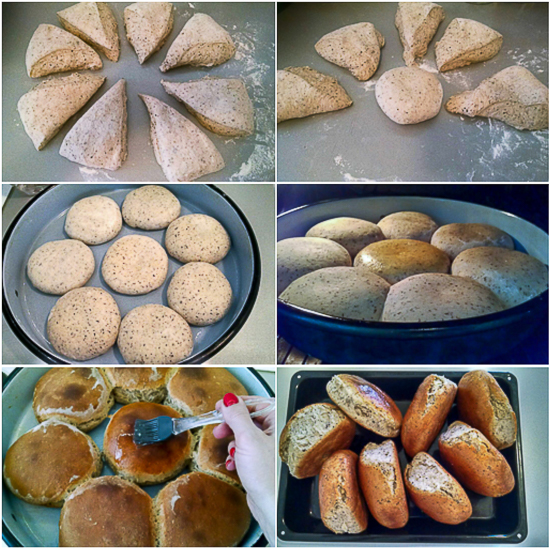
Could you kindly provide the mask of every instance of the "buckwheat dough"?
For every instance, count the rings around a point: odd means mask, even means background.
[[[125,221],[129,226],[146,230],[157,230],[166,228],[171,222],[178,218],[181,212],[181,205],[176,196],[167,189],[161,186],[155,185],[147,185],[134,190],[127,194],[122,205],[122,215]]]
[[[362,22],[343,27],[325,35],[316,43],[315,48],[319,55],[330,62],[347,69],[360,81],[366,81],[376,72],[380,59],[380,49],[384,46],[385,40],[381,33],[377,31],[372,23]]]
[[[211,77],[206,77],[200,80],[179,83],[162,80],[161,82],[166,92],[182,102],[190,113],[195,116],[204,127],[213,132],[224,136],[239,137],[250,135],[254,132],[254,109],[243,81],[237,78],[230,79]]]
[[[447,111],[472,117],[479,116],[498,119],[520,130],[539,130],[549,128],[549,90],[527,69],[521,66],[511,66],[486,79],[474,91],[466,91],[450,98],[445,106]]]
[[[432,218],[425,214],[411,211],[400,211],[385,216],[378,222],[378,226],[382,231],[384,235],[387,239],[412,239],[429,243],[433,234],[439,226]]]
[[[439,71],[443,72],[469,65],[473,63],[482,62],[490,59],[498,53],[502,45],[503,37],[500,33],[483,24],[473,20],[460,18],[455,18],[449,25],[440,41],[435,44],[436,63]]]
[[[336,79],[308,67],[290,67],[277,71],[277,123],[294,118],[303,118],[311,115],[344,109],[351,106],[353,102],[344,89]]]
[[[70,33],[53,25],[40,24],[34,33],[29,43],[26,54],[26,64],[28,75],[32,78],[40,77],[55,73],[87,69],[96,71],[102,67],[102,61],[98,54],[83,41]]]
[[[114,62],[118,61],[120,53],[120,43],[118,33],[118,26],[115,18],[107,3],[99,2],[80,2],[57,13],[58,18],[65,29],[86,42],[104,54],[109,60]]]
[[[67,134],[60,148],[60,155],[71,161],[92,168],[112,170],[117,170],[127,158],[127,118],[125,80],[121,79],[113,86],[84,114]]]
[[[164,61],[160,67],[162,72],[184,65],[212,67],[226,62],[235,54],[236,48],[228,32],[209,16],[200,12],[189,19],[170,47]]]
[[[434,118],[440,112],[443,96],[443,88],[436,76],[416,67],[399,67],[388,71],[379,78],[375,90],[376,99],[384,114],[393,121],[399,124],[416,124]]]
[[[423,2],[400,2],[396,13],[395,24],[399,32],[400,38],[404,48],[403,57],[407,66],[415,66],[418,58],[422,58],[427,52],[428,46],[437,31],[438,27],[445,17],[445,13],[442,7],[435,3]]]

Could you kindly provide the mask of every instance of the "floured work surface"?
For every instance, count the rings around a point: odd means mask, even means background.
[[[94,182],[135,181],[166,182],[165,177],[155,158],[150,137],[150,118],[138,93],[151,95],[170,105],[208,135],[222,155],[226,166],[221,171],[202,177],[197,181],[274,181],[275,117],[275,98],[274,7],[272,3],[174,3],[174,25],[163,47],[141,65],[134,50],[127,40],[122,13],[129,3],[109,3],[117,21],[121,47],[120,60],[115,64],[100,54],[104,67],[96,71],[79,71],[80,73],[106,77],[106,82],[83,108],[69,120],[43,150],[38,152],[25,132],[17,108],[18,99],[46,78],[28,78],[25,65],[25,53],[31,37],[39,24],[44,23],[60,26],[56,13],[70,5],[65,3],[13,3],[3,5],[4,34],[3,39],[3,120],[2,129],[3,160],[2,181],[83,181]],[[128,158],[117,171],[93,169],[69,161],[58,154],[65,136],[81,116],[121,78],[126,80],[128,119]],[[228,139],[208,131],[177,100],[166,93],[160,83],[162,79],[177,82],[201,79],[206,76],[242,78],[255,109],[255,133],[249,137]],[[207,13],[229,32],[237,49],[234,57],[224,64],[211,68],[182,66],[163,73],[159,69],[169,48],[187,21],[196,13]],[[72,74],[68,72],[51,75],[56,78]]]
[[[383,114],[376,101],[375,86],[381,75],[392,68],[404,66],[403,48],[394,22],[398,3],[354,3],[324,4],[292,4],[278,15],[278,70],[290,66],[308,66],[338,79],[355,103],[348,109],[284,122],[278,125],[278,181],[335,181],[358,182],[440,181],[548,181],[548,131],[520,131],[499,121],[478,117],[472,119],[447,112],[443,106],[435,118],[419,124],[402,126],[393,122]],[[548,3],[494,3],[488,4],[442,3],[446,15],[419,66],[437,76],[444,89],[444,104],[452,95],[476,88],[483,80],[512,65],[520,65],[528,69],[544,84],[548,86]],[[321,58],[314,49],[316,41],[325,34],[340,27],[361,21],[372,22],[386,39],[377,72],[366,82],[357,81],[348,71]],[[449,24],[455,17],[468,18],[484,23],[502,34],[505,40],[500,51],[492,60],[437,74],[434,49]]]

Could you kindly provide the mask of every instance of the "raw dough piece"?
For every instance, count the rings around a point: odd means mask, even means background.
[[[102,61],[98,54],[84,42],[72,34],[53,25],[40,24],[34,33],[29,43],[26,54],[26,64],[28,75],[32,78],[45,76],[50,74],[74,70],[80,70],[84,69],[97,70],[102,67]]]
[[[416,58],[422,58],[427,52],[428,46],[437,31],[438,27],[445,17],[445,13],[442,7],[435,3],[423,2],[400,2],[396,13],[395,24],[399,32],[400,38],[404,48],[403,58],[407,66],[416,66]]]
[[[211,131],[224,136],[240,137],[250,135],[254,132],[254,109],[244,84],[240,79],[229,79],[210,77],[206,77],[200,80],[179,83],[162,80],[161,82],[166,92],[182,102],[190,113],[195,116],[202,125]]]
[[[71,290],[85,285],[93,274],[95,267],[95,261],[93,253],[89,247],[79,240],[65,239],[46,243],[35,250],[29,259],[27,266],[28,277],[35,288],[49,294],[62,295]]]
[[[474,91],[466,91],[450,98],[444,107],[450,112],[462,114],[470,117],[481,116],[500,120],[520,130],[536,130],[547,129],[549,125],[549,90],[528,70],[521,66],[511,66],[486,79]]]
[[[129,226],[146,230],[157,230],[166,228],[171,222],[178,218],[181,212],[181,206],[179,201],[176,196],[167,189],[163,187],[155,185],[147,185],[130,192],[126,196],[122,206],[122,215],[125,221]]]
[[[353,102],[344,89],[336,79],[308,67],[290,67],[277,71],[277,122],[295,118],[302,118],[316,114],[339,110],[351,106]]]
[[[384,217],[378,222],[378,226],[382,231],[384,235],[387,239],[412,239],[429,243],[433,234],[439,227],[435,221],[427,215],[422,213],[411,211],[395,212]]]
[[[75,73],[61,78],[51,78],[40,83],[20,98],[17,107],[26,132],[29,136],[37,150],[41,150],[59,131],[68,119],[80,110],[89,100],[104,82],[106,77]]]
[[[148,109],[151,121],[151,139],[156,159],[169,182],[187,182],[192,181],[200,177],[223,169],[225,164],[223,159],[213,143],[202,131],[176,110],[159,100],[151,96],[139,94]]]
[[[173,4],[165,2],[138,2],[125,7],[124,12],[124,21],[127,38],[130,43],[133,47],[137,55],[139,63],[142,64],[153,54],[159,50],[164,44],[173,27]]]
[[[235,54],[236,48],[228,32],[209,16],[200,12],[189,19],[170,47],[165,59],[160,68],[162,72],[185,65],[212,67],[226,62]]]
[[[362,22],[343,27],[325,35],[316,43],[315,48],[318,54],[328,61],[349,70],[359,81],[366,81],[376,72],[380,59],[380,50],[384,45],[385,41],[381,33],[377,31],[372,23]]]
[[[443,96],[443,89],[440,82],[434,75],[416,67],[399,67],[384,73],[379,79],[376,85],[375,92],[377,102],[386,116],[398,124],[416,124],[434,118],[440,112]]]
[[[125,80],[121,79],[113,86],[83,115],[66,136],[60,148],[60,155],[72,161],[88,167],[112,170],[118,170],[127,156],[127,118]]]
[[[114,62],[118,61],[120,53],[120,43],[118,33],[118,26],[115,17],[107,3],[99,2],[81,2],[57,13],[58,18],[65,29],[83,40],[104,54],[109,60]]]
[[[436,63],[439,71],[443,72],[491,59],[498,53],[502,45],[503,37],[500,33],[481,23],[469,19],[455,18],[449,25],[440,41],[435,44]]]

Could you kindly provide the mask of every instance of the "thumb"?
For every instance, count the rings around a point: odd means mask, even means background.
[[[230,427],[234,434],[237,442],[241,438],[246,438],[247,434],[251,434],[253,430],[257,430],[250,416],[248,409],[241,398],[237,398],[232,394],[225,394],[221,410],[225,423]],[[233,399],[227,399],[225,398],[231,395]],[[225,403],[232,403],[234,404],[225,405]]]

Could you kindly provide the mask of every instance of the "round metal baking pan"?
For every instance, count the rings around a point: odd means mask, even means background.
[[[476,363],[506,352],[521,343],[542,322],[548,319],[548,291],[527,302],[499,313],[461,320],[426,323],[391,323],[356,321],[321,314],[278,301],[278,333],[290,343],[302,351],[326,362],[335,364],[410,363]],[[278,216],[278,240],[305,235],[308,229],[319,222],[333,217],[346,216],[361,218],[377,223],[382,217],[390,213],[403,210],[419,211],[431,216],[440,225],[451,223],[488,223],[506,231],[514,238],[516,249],[528,253],[548,265],[548,234],[524,219],[489,207],[454,200],[419,197],[367,197],[333,201],[326,201],[301,207]]]
[[[2,495],[2,537],[7,546],[54,547],[58,546],[58,529],[60,509],[33,505],[16,498],[10,491],[4,488]],[[15,369],[3,384],[2,397],[2,451],[3,461],[8,448],[23,434],[38,424],[33,412],[32,403],[34,388],[39,378],[47,371],[48,367],[31,367]],[[240,367],[227,368],[243,385],[251,395],[274,396],[273,392],[255,369]],[[240,546],[265,546],[265,541],[262,537],[262,531],[254,519]],[[108,423],[108,418],[88,434],[103,449],[103,436]],[[152,498],[161,490],[164,484],[142,487]],[[114,475],[111,469],[105,464],[101,475]],[[116,403],[111,412],[112,415],[120,408],[120,404]]]
[[[7,321],[17,336],[34,354],[47,363],[69,364],[69,360],[55,351],[46,337],[46,326],[49,313],[59,297],[42,293],[33,287],[26,274],[26,266],[31,253],[47,241],[68,238],[63,228],[66,211],[77,201],[87,196],[98,194],[109,196],[121,205],[127,193],[136,186],[128,185],[97,184],[93,185],[63,184],[48,189],[33,199],[20,213],[8,230],[3,240],[3,312]],[[260,278],[260,253],[254,233],[244,214],[230,198],[214,186],[198,184],[173,184],[164,186],[177,196],[182,205],[182,215],[190,213],[204,213],[216,218],[228,231],[232,244],[230,252],[217,266],[227,277],[232,287],[234,296],[232,305],[226,316],[216,324],[206,327],[192,327],[195,346],[192,354],[184,363],[202,363],[217,353],[237,334],[252,310],[258,293]],[[125,224],[116,239],[92,248],[97,268],[87,285],[103,288],[116,298],[122,317],[137,306],[153,303],[167,305],[166,292],[171,276],[182,264],[170,256],[168,274],[165,284],[153,292],[140,296],[130,296],[116,293],[107,286],[100,273],[100,266],[107,249],[118,239],[129,234],[142,234],[153,238],[164,246],[165,230],[145,231],[131,228]],[[124,363],[119,349],[115,346],[105,354],[87,362],[109,364]]]

